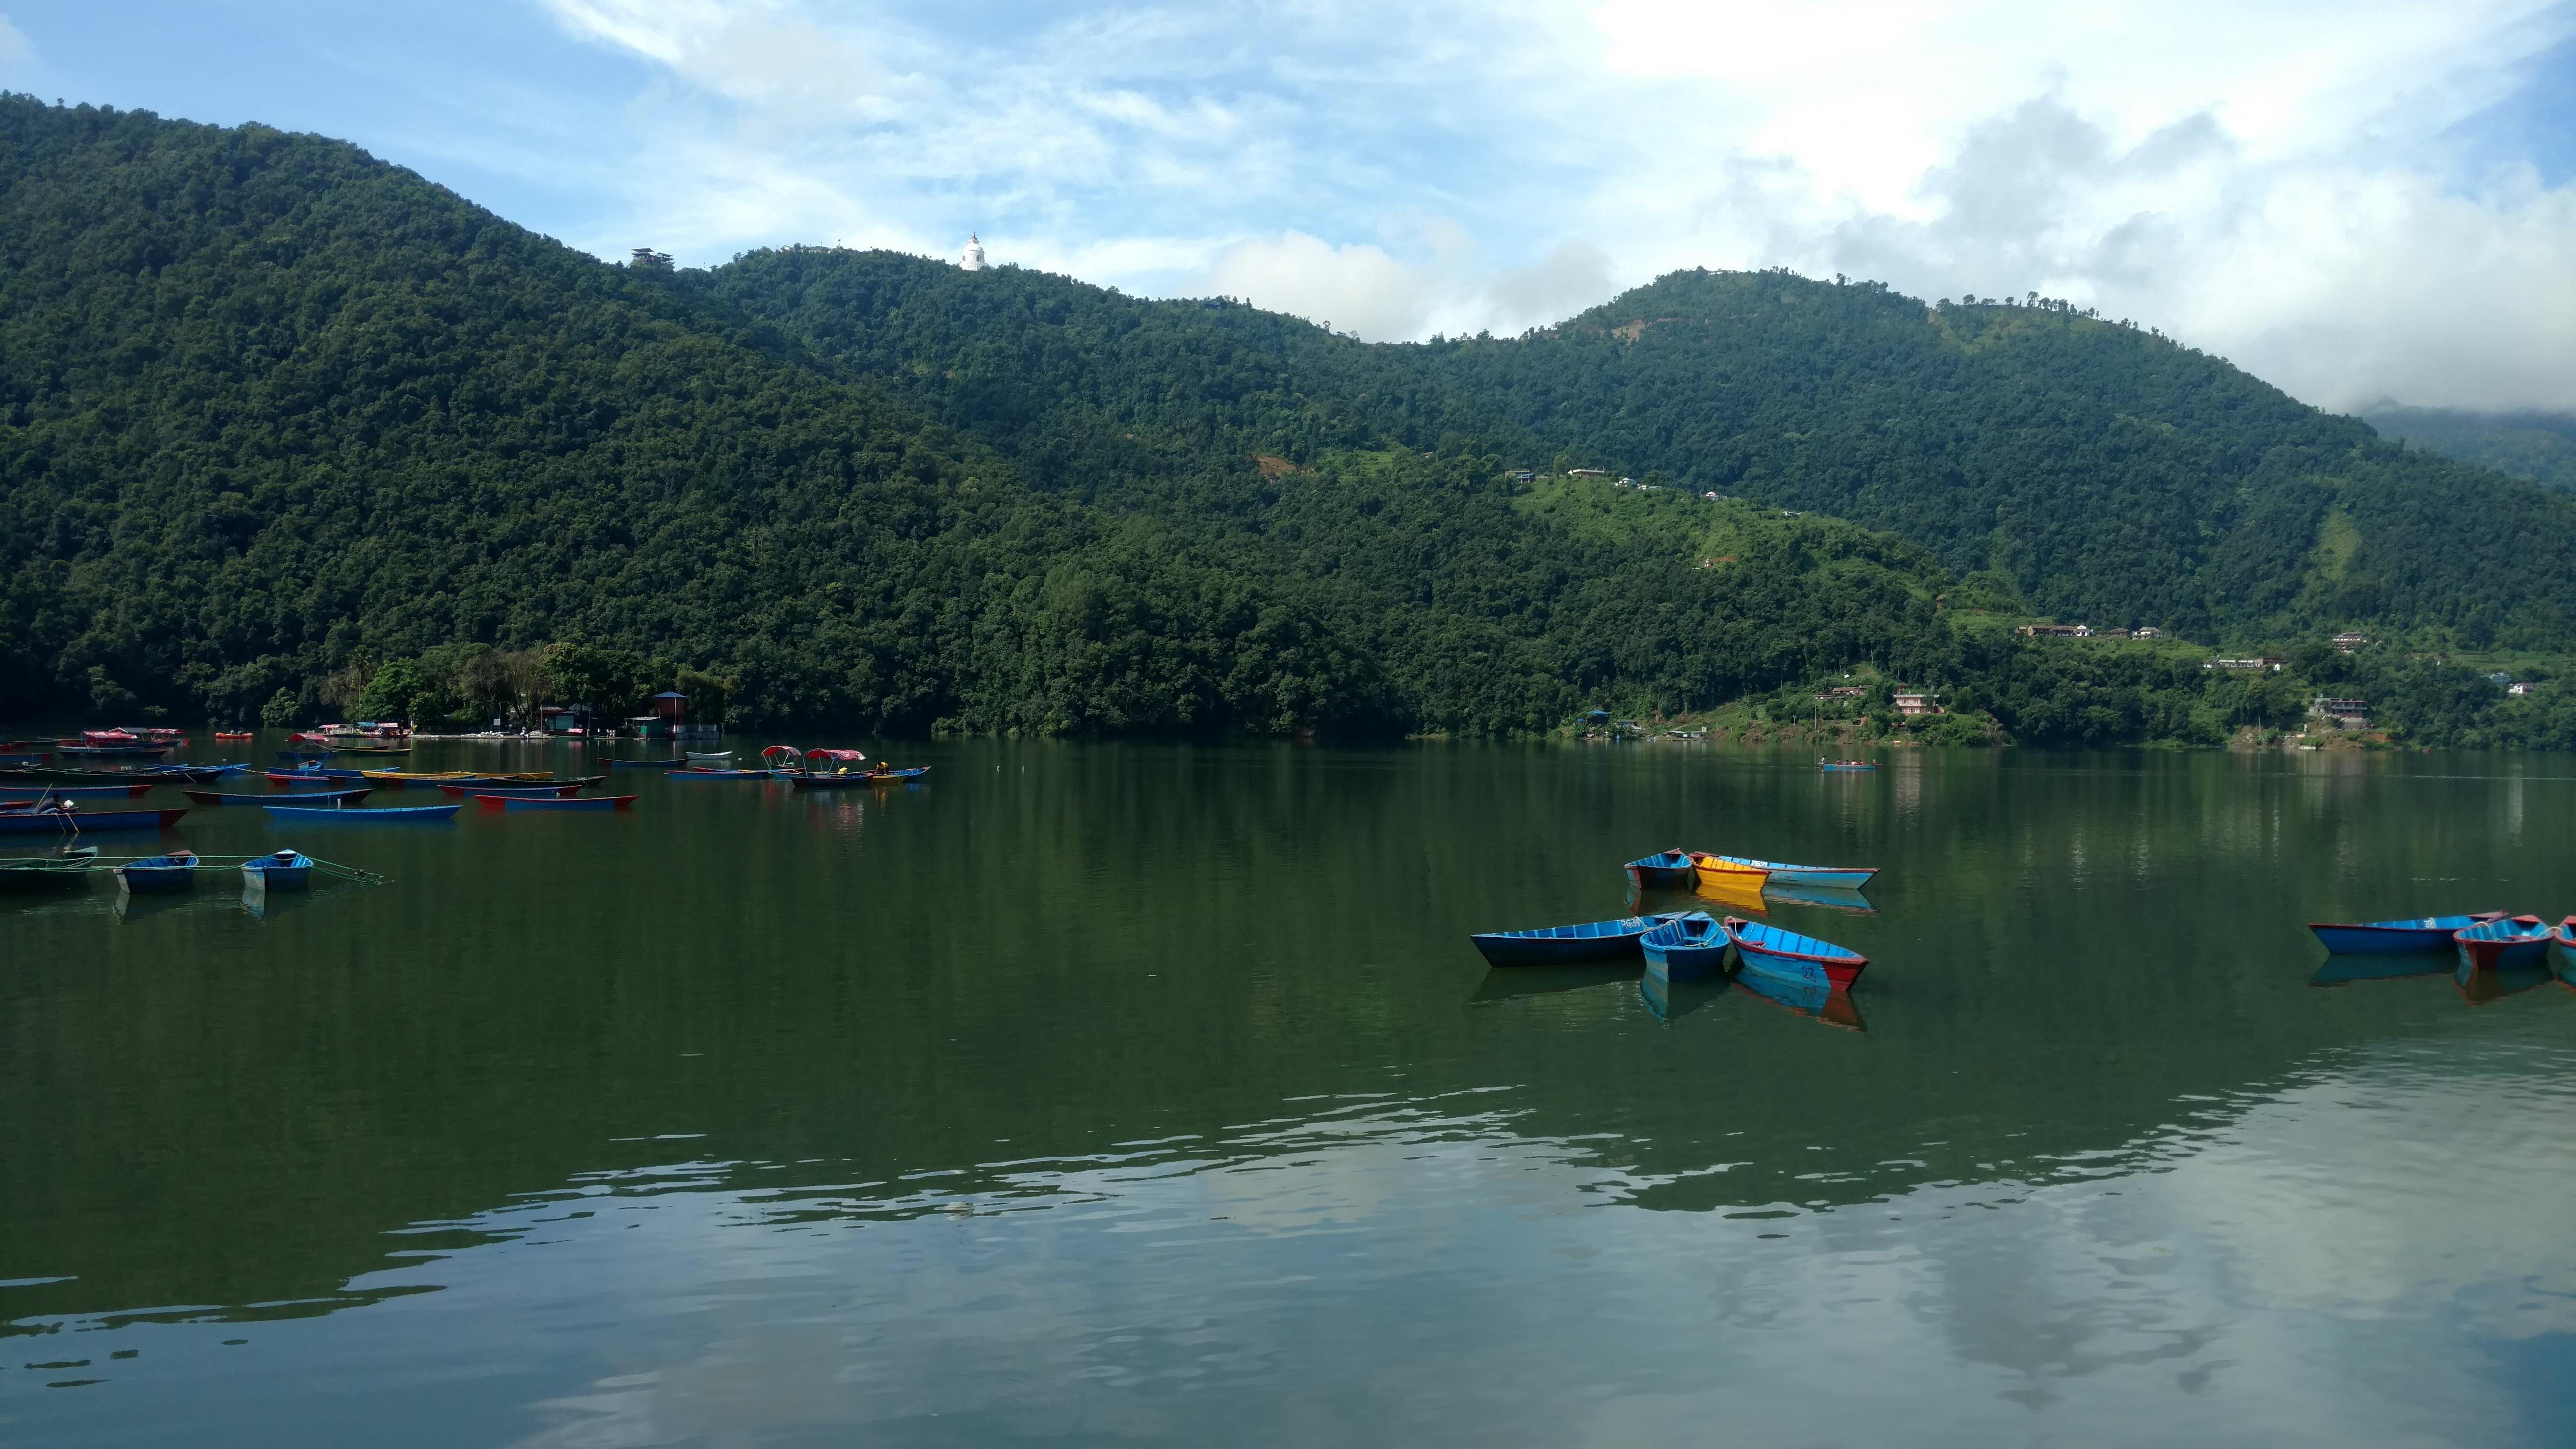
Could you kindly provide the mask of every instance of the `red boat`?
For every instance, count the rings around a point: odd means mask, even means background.
[[[1759,922],[1729,915],[1723,922],[1743,968],[1798,980],[1827,982],[1834,989],[1847,989],[1869,964],[1867,958],[1845,947]]]
[[[255,732],[247,731],[225,731],[219,730],[214,732],[213,739],[222,742],[246,742],[256,739]]]
[[[184,807],[162,810],[89,812],[85,811],[27,810],[0,811],[0,834],[86,834],[104,831],[160,829],[174,825],[190,811]]]
[[[2521,915],[2503,919],[2484,921],[2453,933],[2461,964],[2476,972],[2544,965],[2552,931],[2538,916]]]

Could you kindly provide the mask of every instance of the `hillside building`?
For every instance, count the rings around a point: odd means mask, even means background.
[[[1894,694],[1894,703],[1899,715],[1906,718],[1914,718],[1940,714],[1944,712],[1933,693],[1929,691],[1897,690]]]
[[[971,272],[983,270],[986,264],[984,250],[977,235],[970,233],[970,237],[962,252],[959,265],[962,270]]]
[[[2308,711],[2310,718],[2329,721],[2337,728],[2350,731],[2366,730],[2371,726],[2365,701],[2354,698],[2337,698],[2320,696],[2313,700]]]

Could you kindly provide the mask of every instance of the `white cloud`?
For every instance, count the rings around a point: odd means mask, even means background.
[[[31,65],[37,57],[34,45],[14,24],[6,13],[0,13],[0,74],[16,74]]]
[[[2313,402],[2576,406],[2576,188],[2541,179],[2569,158],[2501,155],[2463,143],[2464,124],[2547,79],[2531,69],[2576,30],[2576,12],[2545,0],[2303,0],[2257,8],[2205,0],[2042,7],[2022,0],[1813,0],[1806,4],[1542,3],[1137,5],[1114,10],[954,13],[787,0],[539,0],[564,30],[650,72],[630,103],[629,209],[573,234],[606,255],[648,239],[704,261],[752,244],[841,239],[945,255],[976,229],[998,259],[1058,266],[1138,292],[1229,292],[1377,337],[1528,327],[1676,267],[1774,265],[1876,277],[1927,296],[2039,291],[2141,319],[2247,364]]]

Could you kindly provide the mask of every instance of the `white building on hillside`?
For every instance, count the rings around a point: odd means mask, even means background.
[[[960,264],[962,270],[975,271],[985,269],[985,254],[978,237],[970,232],[970,239],[963,249]]]

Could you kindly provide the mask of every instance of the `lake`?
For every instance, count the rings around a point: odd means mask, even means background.
[[[277,827],[260,810],[199,810],[162,841],[235,856],[288,845],[392,877],[244,910],[230,874],[120,916],[112,886],[0,906],[0,1441],[14,1445],[1923,1444],[2564,1444],[2576,1402],[2576,997],[2552,975],[2459,984],[2439,957],[2403,978],[2311,984],[2325,958],[2301,923],[2481,909],[2576,911],[2576,760],[2518,755],[1896,752],[1875,775],[1821,775],[1806,758],[1701,747],[1433,746],[1383,750],[947,742],[885,747],[927,783],[830,795],[617,772],[631,814],[466,814],[452,825]],[[1628,970],[1488,971],[1468,933],[1626,914],[1622,861],[1672,844],[1881,869],[1863,913],[1776,901],[1767,917],[1873,958],[1847,1005],[1813,1015],[1721,980],[1650,999]],[[569,746],[436,744],[413,768],[580,768]]]

